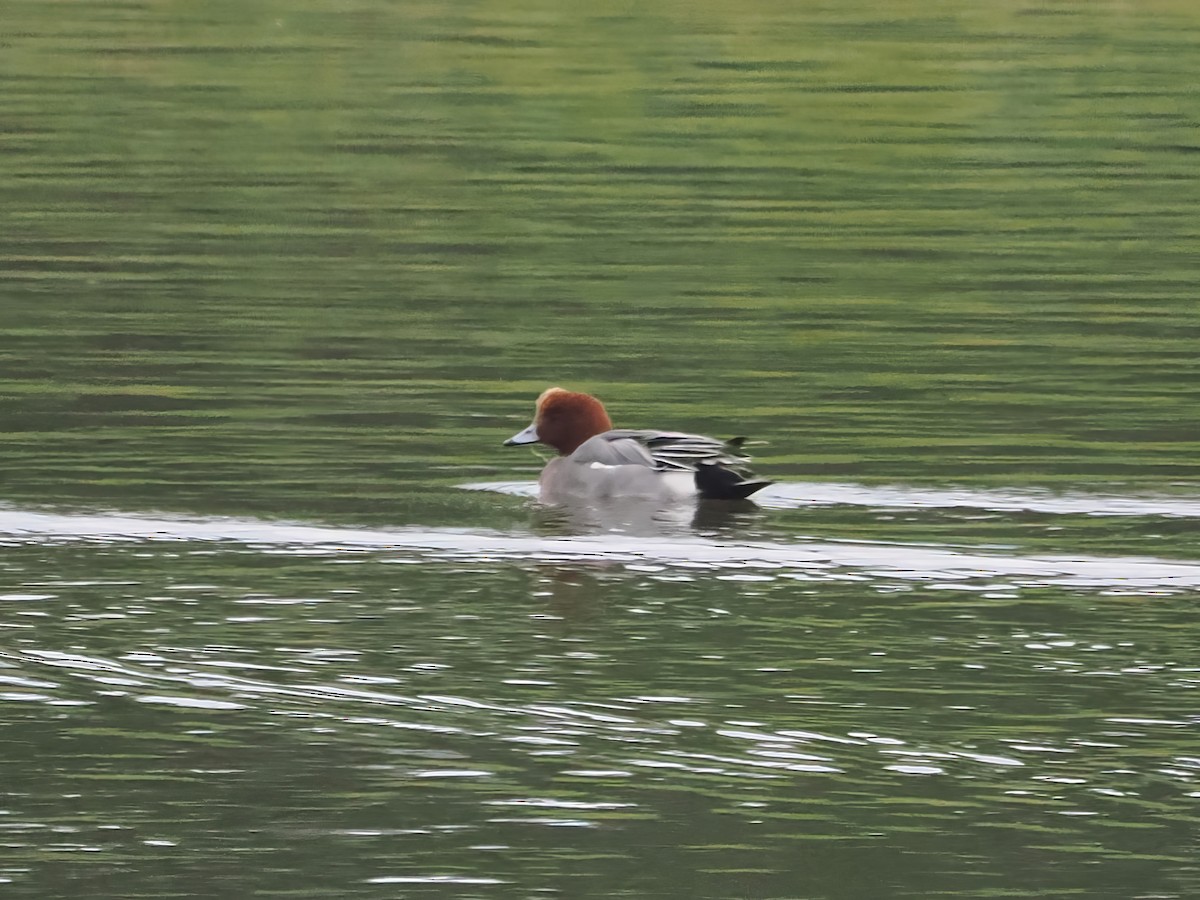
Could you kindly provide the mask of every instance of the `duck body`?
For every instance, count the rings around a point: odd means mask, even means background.
[[[591,395],[550,388],[538,398],[533,424],[504,443],[509,446],[540,442],[557,450],[560,455],[549,462],[538,479],[543,501],[557,503],[581,499],[596,502],[619,499],[652,498],[668,503],[692,498],[730,500],[744,499],[772,482],[754,479],[746,466],[750,459],[740,452],[744,438],[725,441],[702,435],[671,431],[614,429],[603,404]]]

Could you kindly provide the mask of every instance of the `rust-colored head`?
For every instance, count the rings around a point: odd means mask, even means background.
[[[601,402],[591,395],[568,391],[559,387],[552,387],[542,393],[538,399],[533,423],[526,429],[506,441],[504,445],[513,445],[540,442],[553,448],[563,455],[569,455],[583,443],[592,437],[612,429],[612,423]]]

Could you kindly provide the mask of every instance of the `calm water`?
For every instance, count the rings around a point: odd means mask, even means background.
[[[1199,216],[1200,16],[1192,3],[672,3],[620,10],[574,3],[14,3],[5,7],[0,72],[0,889],[6,896],[229,897],[1193,898],[1200,894],[1200,629]],[[498,444],[528,421],[535,396],[552,382],[599,393],[620,423],[752,436],[760,472],[779,481],[754,506],[687,510],[651,521],[616,523],[539,507],[532,498],[539,457]]]

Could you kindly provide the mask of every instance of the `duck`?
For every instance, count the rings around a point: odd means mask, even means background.
[[[597,501],[648,497],[667,503],[693,498],[704,500],[744,500],[774,482],[757,479],[746,467],[750,458],[742,453],[745,437],[723,440],[703,435],[672,431],[615,429],[603,402],[589,394],[551,386],[537,398],[533,423],[502,443],[513,446],[542,443],[559,454],[547,463],[538,480],[542,502],[557,503],[580,500]]]

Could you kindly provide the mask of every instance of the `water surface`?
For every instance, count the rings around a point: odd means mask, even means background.
[[[616,10],[574,4],[266,2],[253,5],[10,3],[0,59],[0,713],[0,885],[13,896],[712,897],[1193,897],[1199,894],[1196,603],[1200,587],[1196,144],[1199,17],[1190,3],[1057,3],[691,4]],[[539,456],[500,447],[552,382],[600,394],[619,423],[752,437],[758,470],[776,481],[752,506],[705,506],[621,521],[542,508],[533,499]]]

